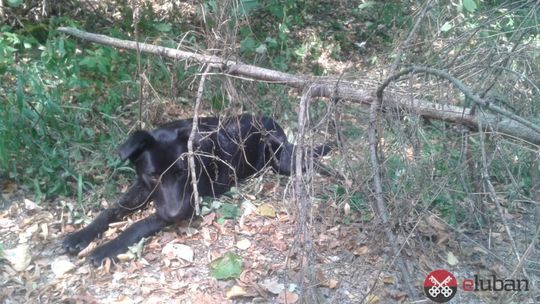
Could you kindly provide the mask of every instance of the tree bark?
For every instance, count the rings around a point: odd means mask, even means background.
[[[192,60],[220,70],[226,75],[239,76],[255,80],[281,84],[302,90],[306,86],[312,86],[311,97],[323,97],[348,100],[360,103],[367,106],[371,104],[376,97],[376,88],[372,90],[366,90],[353,83],[330,78],[317,77],[291,74],[241,63],[237,61],[224,59],[217,56],[199,54],[138,42],[114,38],[104,35],[90,33],[67,27],[59,27],[58,31],[89,41],[125,49],[136,50],[138,48],[141,52],[158,55],[178,60]],[[483,111],[476,111],[476,115],[471,115],[470,108],[465,108],[417,99],[410,102],[410,97],[395,93],[385,93],[383,108],[397,108],[406,112],[414,113],[427,118],[462,124],[467,126],[473,130],[478,130],[478,118],[486,131],[503,134],[515,139],[520,139],[535,144],[540,144],[540,134],[533,129],[513,119],[499,115],[490,114]]]

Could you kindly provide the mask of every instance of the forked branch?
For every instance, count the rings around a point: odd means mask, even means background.
[[[353,83],[337,79],[291,74],[241,63],[237,61],[223,59],[217,56],[200,54],[138,42],[140,52],[158,55],[178,60],[192,60],[222,71],[225,75],[238,76],[252,80],[281,84],[302,90],[308,85],[312,86],[311,97],[324,97],[336,99],[343,99],[357,102],[363,105],[370,105],[373,101],[376,94],[375,90],[367,90]],[[500,133],[532,143],[540,145],[540,135],[539,128],[524,119],[496,107],[484,99],[480,99],[482,104],[488,109],[494,111],[497,115],[482,112],[472,116],[470,109],[446,104],[441,104],[420,99],[411,100],[398,93],[385,94],[385,103],[381,106],[388,107],[396,107],[408,112],[414,113],[427,118],[440,120],[467,125],[473,130],[478,129],[478,118],[488,131]],[[59,27],[58,31],[86,40],[125,49],[137,50],[137,42],[119,39],[66,27]],[[424,72],[444,77],[440,70],[424,68]],[[503,114],[503,119],[497,114]],[[418,66],[415,71],[420,71]],[[401,76],[405,75],[401,72]]]

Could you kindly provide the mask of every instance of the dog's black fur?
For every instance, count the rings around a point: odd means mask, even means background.
[[[175,221],[190,218],[193,213],[193,189],[187,161],[187,143],[192,127],[192,119],[173,121],[152,131],[136,131],[119,149],[120,157],[124,160],[129,159],[136,169],[137,175],[136,181],[114,206],[102,211],[93,222],[83,229],[67,236],[62,243],[68,253],[78,253],[108,228],[109,223],[116,221],[129,214],[144,207],[149,201],[154,200],[156,213],[133,224],[116,238],[94,250],[89,257],[90,261],[97,266],[107,257],[114,258],[127,250],[129,246],[143,238],[151,235]],[[281,127],[271,118],[242,115],[224,120],[210,117],[199,119],[198,130],[194,137],[195,167],[199,195],[215,197],[227,192],[235,183],[255,174],[268,166],[279,174],[290,175],[294,168],[294,145],[288,142],[285,134]],[[321,145],[311,153],[314,158],[327,154],[331,149],[331,145]]]

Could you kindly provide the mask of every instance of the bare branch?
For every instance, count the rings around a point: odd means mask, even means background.
[[[371,90],[366,90],[350,82],[340,81],[336,90],[336,79],[308,76],[295,75],[245,64],[230,60],[225,60],[216,56],[198,54],[139,42],[139,48],[141,52],[153,54],[180,60],[192,60],[207,64],[212,68],[217,68],[223,71],[226,75],[243,76],[255,80],[281,84],[302,90],[307,84],[312,84],[311,96],[349,100],[368,105],[374,100],[375,92]],[[409,98],[399,94],[386,94],[384,106],[401,108],[427,118],[442,120],[454,123],[458,122],[478,130],[477,118],[470,113],[470,109],[449,105],[440,104],[420,99],[415,99],[411,102]],[[501,119],[496,115],[482,113],[480,118],[487,131],[497,132],[519,138],[534,144],[540,144],[540,135],[539,128],[530,123],[523,123],[524,119],[516,120],[514,116],[505,116],[509,119]],[[60,27],[58,31],[65,33],[90,41],[126,49],[137,50],[136,42],[86,32],[72,28]],[[503,114],[505,110],[489,104],[486,100],[480,99],[487,108],[493,111],[501,110]]]
[[[422,9],[413,27],[410,31],[406,39],[400,42],[397,48],[396,56],[392,64],[390,69],[390,73],[394,73],[397,69],[400,64],[403,53],[403,50],[407,48],[413,39],[415,38],[420,25],[426,16],[428,11],[432,8],[432,3],[431,5],[432,0],[427,0]]]
[[[303,267],[304,274],[301,279],[302,287],[302,292],[301,296],[306,303],[319,303],[317,292],[312,286],[316,286],[315,277],[315,269],[313,268],[315,257],[314,258],[313,240],[310,227],[312,217],[311,212],[312,198],[309,194],[309,175],[313,173],[309,169],[303,170],[306,167],[303,160],[309,160],[309,158],[303,157],[307,154],[305,141],[306,135],[306,126],[308,123],[308,118],[307,111],[311,97],[311,91],[312,87],[308,86],[304,91],[301,97],[298,114],[298,131],[296,139],[294,158],[295,169],[294,176],[294,184],[295,194],[298,205],[298,237],[303,250],[302,254],[306,254],[307,265]]]
[[[188,149],[188,161],[190,172],[191,178],[191,182],[193,189],[193,195],[195,203],[195,214],[199,215],[200,209],[200,198],[197,185],[197,180],[195,164],[194,157],[193,142],[196,134],[198,130],[198,114],[204,90],[204,85],[208,71],[210,70],[210,65],[207,65],[201,77],[197,93],[197,95],[193,112],[193,118],[192,127],[189,138],[187,143]]]
[[[471,99],[474,103],[519,123],[535,131],[540,135],[540,128],[533,123],[511,112],[492,104],[486,99],[474,94],[471,89],[458,79],[454,77],[447,72],[442,70],[427,67],[417,66],[413,66],[389,77],[377,90],[376,96],[380,99],[382,97],[384,90],[390,83],[409,73],[425,73],[434,75],[448,80],[453,84],[467,97]]]
[[[407,289],[410,298],[415,300],[416,296],[415,290],[411,283],[411,276],[405,265],[404,261],[400,256],[400,248],[395,236],[391,229],[392,225],[389,223],[387,210],[384,201],[381,177],[380,162],[378,156],[378,143],[379,141],[377,131],[377,118],[379,110],[379,105],[382,104],[382,93],[381,96],[376,100],[372,102],[370,109],[368,134],[370,151],[370,159],[372,168],[373,180],[373,185],[375,193],[375,209],[383,225],[386,237],[391,247],[398,267],[403,277],[403,281]]]

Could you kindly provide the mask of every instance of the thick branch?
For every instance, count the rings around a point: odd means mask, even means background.
[[[210,67],[219,69],[229,75],[240,76],[256,80],[282,84],[295,88],[302,89],[307,85],[312,85],[311,93],[312,97],[324,97],[349,100],[368,105],[374,100],[375,91],[362,89],[351,83],[324,78],[296,75],[240,63],[232,60],[226,60],[216,56],[199,54],[143,43],[138,43],[141,52],[153,54],[180,60],[191,60],[210,65]],[[470,114],[470,109],[447,105],[443,105],[419,99],[409,102],[410,98],[406,98],[398,94],[385,94],[385,106],[397,107],[410,112],[429,118],[464,124],[474,129],[478,129],[477,119],[481,119],[486,130],[509,135],[536,144],[540,144],[540,133],[530,126],[511,118],[505,117],[501,119],[498,115],[480,113],[478,118]],[[90,33],[72,28],[60,27],[58,31],[72,35],[85,40],[126,49],[137,50],[137,42],[113,38],[108,36]]]

